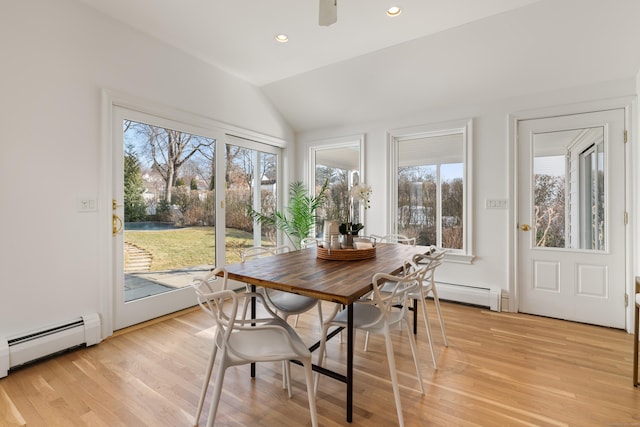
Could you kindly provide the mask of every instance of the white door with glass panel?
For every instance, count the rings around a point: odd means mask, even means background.
[[[247,205],[267,211],[275,209],[278,177],[278,148],[231,136],[215,129],[197,127],[120,107],[113,107],[113,192],[114,330],[174,312],[195,305],[195,297],[190,285],[194,278],[206,275],[214,266],[240,261],[239,250],[256,244],[275,245],[276,235],[273,230],[254,227],[252,219],[247,214]]]
[[[518,183],[518,307],[521,312],[617,328],[625,328],[625,146],[624,142],[625,120],[624,108],[608,111],[517,121]]]

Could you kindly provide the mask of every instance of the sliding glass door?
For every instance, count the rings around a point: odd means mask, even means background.
[[[278,148],[231,136],[217,130],[199,128],[163,118],[122,108],[115,108],[113,128],[113,216],[114,300],[114,330],[195,305],[194,293],[189,286],[195,277],[203,276],[216,266],[239,261],[241,248],[260,244],[276,245],[275,230],[256,228],[247,213],[248,206],[267,212],[275,210],[278,175]]]

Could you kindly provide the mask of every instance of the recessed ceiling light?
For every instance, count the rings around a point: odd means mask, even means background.
[[[398,6],[392,6],[386,10],[386,14],[391,17],[394,17],[399,15],[402,11],[400,7]]]
[[[275,40],[281,43],[285,43],[289,41],[288,36],[285,34],[278,34],[275,36]]]

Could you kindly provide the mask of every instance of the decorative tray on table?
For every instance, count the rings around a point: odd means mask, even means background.
[[[364,249],[329,249],[319,245],[317,249],[317,257],[322,259],[331,260],[341,260],[345,261],[352,260],[360,260],[372,258],[376,257],[376,247]]]
[[[352,261],[374,258],[376,255],[376,251],[375,242],[371,243],[360,243],[361,247],[355,248],[351,247],[339,248],[333,248],[329,242],[319,242],[317,249],[317,257],[323,259],[329,260]],[[360,245],[355,242],[356,247]]]

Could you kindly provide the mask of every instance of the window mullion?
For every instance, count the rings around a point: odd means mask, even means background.
[[[442,197],[441,169],[441,165],[439,162],[436,166],[436,226],[437,246],[442,247]]]
[[[262,168],[260,152],[257,150],[253,150],[252,154],[253,168],[252,175],[253,173],[253,209],[258,212],[262,212],[261,203],[261,189],[262,177],[261,170]],[[254,229],[253,234],[254,246],[261,246],[261,223],[254,219]]]

